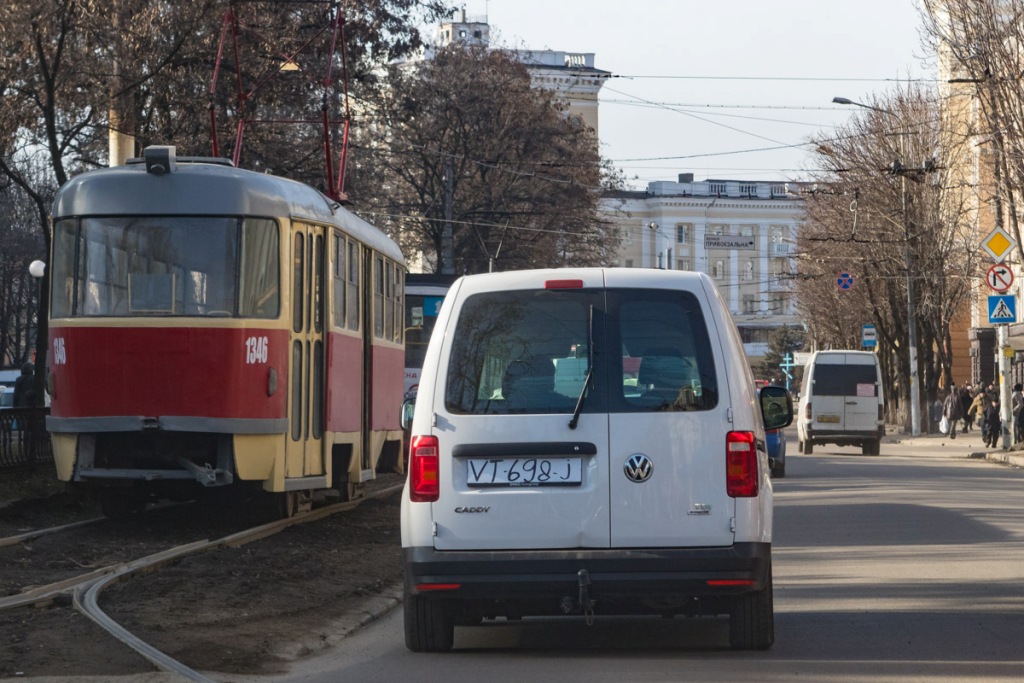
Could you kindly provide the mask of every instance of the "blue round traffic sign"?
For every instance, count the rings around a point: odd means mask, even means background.
[[[837,286],[839,290],[843,291],[852,289],[854,282],[853,276],[847,272],[840,272],[836,279]]]

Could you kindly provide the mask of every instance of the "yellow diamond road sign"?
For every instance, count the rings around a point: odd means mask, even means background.
[[[982,242],[982,246],[993,258],[997,263],[1003,261],[1010,253],[1015,245],[1015,241],[1001,228],[996,227]]]

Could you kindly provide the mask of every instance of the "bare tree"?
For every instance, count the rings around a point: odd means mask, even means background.
[[[882,366],[891,384],[898,386],[898,401],[888,404],[905,420],[909,418],[909,385],[909,356],[906,351],[912,324],[917,337],[918,371],[928,396],[934,397],[941,384],[952,381],[949,330],[951,319],[969,297],[978,266],[977,251],[971,239],[969,193],[952,170],[966,140],[943,131],[938,101],[929,93],[911,86],[883,99],[863,105],[864,110],[834,136],[818,138],[819,193],[811,195],[807,203],[807,222],[801,234],[802,277],[798,285],[811,336],[820,344],[849,348],[860,347],[861,324],[875,324]],[[837,286],[840,271],[854,276],[854,286],[847,290]],[[912,298],[914,313],[911,319],[909,302]]]
[[[618,239],[598,214],[602,169],[594,132],[565,115],[549,91],[532,88],[526,68],[512,56],[501,51],[452,46],[439,52],[432,60],[391,67],[375,98],[374,125],[361,139],[356,158],[363,171],[353,198],[373,207],[378,223],[390,226],[408,252],[423,252],[429,270],[451,266],[452,272],[467,273],[539,267],[606,264],[613,259]],[[453,264],[444,263],[446,230],[451,225]]]
[[[57,189],[75,174],[107,163],[108,133],[112,128],[135,136],[142,146],[153,143],[177,144],[185,154],[209,154],[209,107],[219,111],[222,126],[244,113],[217,106],[228,96],[222,92],[209,93],[223,17],[234,4],[228,0],[173,2],[169,0],[112,0],[106,4],[84,0],[16,0],[0,4],[0,92],[5,106],[0,110],[0,180],[17,187],[31,207],[40,240],[33,258],[45,258],[50,246],[49,223],[50,204]],[[348,59],[354,75],[364,74],[384,61],[406,54],[419,45],[418,21],[437,16],[445,7],[437,0],[376,0],[338,5],[347,15]],[[306,180],[312,176],[310,159],[318,159],[319,147],[298,135],[279,137],[256,135],[246,144],[252,155],[245,161],[273,169],[296,169],[295,175]],[[310,25],[317,25],[325,3],[265,3],[240,3],[254,8],[245,30],[280,29],[292,40]],[[227,65],[244,93],[273,65],[279,65],[281,55],[257,48],[251,61]],[[267,96],[265,106],[278,111],[307,104],[308,89],[283,87]],[[42,401],[47,335],[45,306],[40,309],[36,343],[38,400]],[[49,298],[45,278],[38,294],[43,303]]]
[[[955,95],[967,92],[977,104],[977,116],[972,117],[968,111],[960,111],[962,134],[971,137],[976,145],[991,152],[991,156],[980,155],[982,177],[991,178],[994,191],[991,197],[981,196],[979,209],[992,211],[996,224],[1007,230],[1017,242],[1016,260],[1024,263],[1024,248],[1020,226],[1021,196],[1019,190],[1024,184],[1024,83],[1021,78],[1024,67],[1024,0],[926,0],[921,4],[926,32],[935,44],[949,78],[947,95],[952,103],[956,101]]]

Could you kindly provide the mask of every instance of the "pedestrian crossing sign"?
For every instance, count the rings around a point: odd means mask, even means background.
[[[993,295],[988,297],[989,324],[1001,324],[1014,323],[1017,321],[1015,295]]]

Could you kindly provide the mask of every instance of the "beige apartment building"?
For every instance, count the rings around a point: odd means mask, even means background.
[[[533,88],[553,91],[556,101],[566,104],[566,115],[595,130],[595,135],[599,135],[598,96],[601,88],[612,73],[595,68],[595,53],[587,53],[550,50],[509,50],[528,70]],[[430,59],[434,49],[444,47],[452,43],[459,43],[471,46],[488,47],[490,43],[490,28],[486,17],[467,16],[463,9],[454,19],[439,24],[435,47],[426,48],[423,58]]]
[[[646,191],[608,192],[602,200],[603,210],[619,231],[622,239],[617,266],[702,271],[711,276],[724,297],[738,327],[749,359],[754,363],[767,352],[769,332],[780,327],[801,325],[796,305],[795,254],[797,231],[803,215],[803,200],[792,185],[782,181],[707,180],[695,183],[692,174],[680,174],[677,182],[662,181],[650,182]]]

